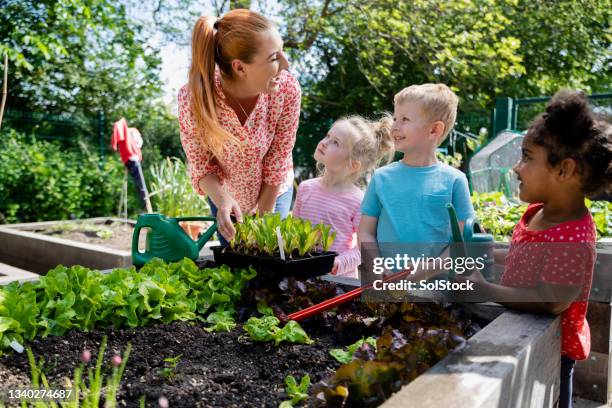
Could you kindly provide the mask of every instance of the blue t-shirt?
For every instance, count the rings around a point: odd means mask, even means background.
[[[459,221],[464,221],[475,214],[471,203],[467,179],[464,173],[443,163],[425,167],[413,167],[398,161],[376,170],[367,188],[361,207],[362,214],[378,218],[377,231],[377,243],[448,243],[452,235],[449,216],[446,204],[451,202],[455,208]]]

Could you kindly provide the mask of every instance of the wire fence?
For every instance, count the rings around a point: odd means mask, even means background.
[[[86,142],[91,146],[95,146],[102,157],[108,153],[108,140],[110,136],[107,132],[105,117],[102,111],[92,117],[65,114],[55,115],[39,112],[13,110],[7,109],[4,113],[2,130],[13,129],[18,132],[41,139],[55,141],[68,148],[75,148],[79,146],[79,142]]]

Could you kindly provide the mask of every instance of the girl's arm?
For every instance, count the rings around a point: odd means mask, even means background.
[[[558,315],[565,311],[579,295],[581,291],[581,286],[573,286],[557,285],[540,282],[536,288],[519,288],[500,285],[486,281],[479,271],[474,271],[470,276],[465,277],[457,275],[455,281],[469,281],[474,282],[474,291],[469,293],[467,297],[481,301],[486,300],[498,303],[513,309],[527,312],[544,313]]]
[[[497,264],[501,264],[501,265],[505,264],[505,260],[508,254],[509,250],[509,248],[495,248],[493,249],[493,253],[494,263]]]
[[[335,260],[333,273],[337,274],[350,273],[352,274],[361,263],[361,253],[359,243],[356,244],[358,245],[345,251],[338,255]],[[354,237],[358,233],[361,217],[360,207],[359,205],[354,208],[350,226],[351,230],[351,236]],[[359,202],[361,202],[360,198]]]

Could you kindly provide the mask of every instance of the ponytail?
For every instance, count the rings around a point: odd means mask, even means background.
[[[387,164],[391,162],[394,156],[395,152],[394,144],[391,133],[391,129],[393,124],[392,116],[387,113],[377,122],[373,122],[375,136],[378,143],[378,147],[376,165]]]
[[[192,35],[192,60],[189,72],[188,88],[191,92],[191,107],[198,131],[197,139],[202,147],[212,152],[214,156],[221,157],[224,146],[228,143],[234,147],[241,148],[241,144],[237,137],[223,128],[218,120],[215,96],[215,70],[218,65],[222,75],[226,76],[229,80],[233,79],[231,64],[232,59],[239,59],[247,63],[251,62],[258,49],[258,34],[273,27],[270,21],[258,13],[243,9],[236,9],[227,13],[220,19],[210,16],[200,17],[195,24]]]

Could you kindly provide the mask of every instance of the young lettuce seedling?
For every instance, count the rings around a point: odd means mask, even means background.
[[[310,378],[308,373],[301,378],[299,385],[296,380],[292,375],[288,375],[285,379],[285,393],[289,396],[290,400],[283,401],[279,406],[279,408],[292,408],[296,404],[307,399],[308,399],[308,389],[310,385]]]

